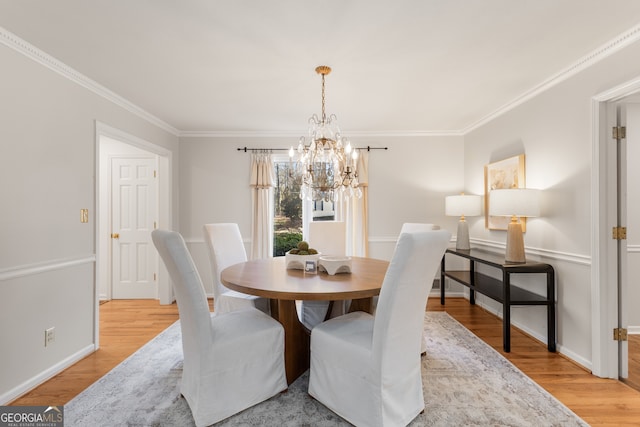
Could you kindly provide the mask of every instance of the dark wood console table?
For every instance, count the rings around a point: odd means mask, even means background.
[[[447,249],[441,263],[441,305],[445,305],[445,277],[449,278],[468,287],[470,291],[470,303],[475,305],[475,291],[503,304],[503,347],[505,352],[510,352],[510,316],[511,306],[532,305],[543,305],[547,306],[548,351],[556,352],[555,287],[555,273],[552,266],[544,263],[532,262],[517,264],[506,263],[503,256],[475,249],[467,250]],[[547,284],[546,296],[539,295],[511,284],[511,275],[518,273],[541,273],[546,274]],[[447,253],[467,259],[471,262],[468,270],[446,270],[445,261]],[[476,264],[482,264],[499,269],[502,273],[502,280],[476,272]]]

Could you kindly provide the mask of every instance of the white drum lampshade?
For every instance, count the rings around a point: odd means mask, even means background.
[[[540,191],[534,189],[514,188],[512,189],[495,189],[490,192],[489,214],[493,216],[507,216],[511,217],[511,221],[508,227],[505,260],[508,263],[526,263],[522,227],[518,217],[536,217],[540,215],[539,203]]]
[[[469,250],[470,248],[468,225],[465,218],[467,216],[480,216],[482,209],[481,197],[476,195],[462,195],[448,196],[445,199],[445,214],[448,216],[459,216],[460,220],[458,224],[456,239],[456,249],[461,250]]]

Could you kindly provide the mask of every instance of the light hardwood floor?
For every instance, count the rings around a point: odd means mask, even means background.
[[[548,352],[545,345],[512,327],[512,350],[509,354],[502,351],[501,321],[493,315],[461,298],[448,298],[445,306],[440,306],[439,299],[430,298],[427,309],[433,311],[445,311],[502,354],[535,381],[552,394],[592,426],[640,426],[640,392],[619,381],[597,378],[581,367],[560,355]],[[15,401],[11,405],[63,405],[179,318],[176,305],[162,306],[156,301],[131,301],[115,300],[100,306],[101,349]]]
[[[629,335],[628,342],[628,348],[629,354],[628,358],[629,368],[629,378],[623,381],[635,389],[640,391],[640,335]]]

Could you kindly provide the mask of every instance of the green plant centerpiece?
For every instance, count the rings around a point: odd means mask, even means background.
[[[285,254],[286,262],[287,269],[301,269],[301,270],[305,268],[305,261],[310,260],[317,262],[320,256],[320,254],[317,250],[310,247],[308,242],[304,241],[300,241],[297,246],[297,247],[290,250]]]

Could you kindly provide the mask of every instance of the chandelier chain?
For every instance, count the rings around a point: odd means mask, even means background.
[[[326,122],[325,105],[325,74],[322,74],[322,122],[323,124]]]

